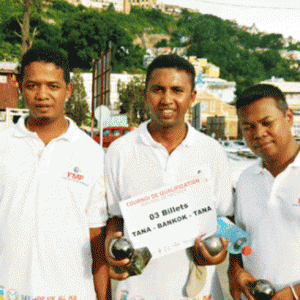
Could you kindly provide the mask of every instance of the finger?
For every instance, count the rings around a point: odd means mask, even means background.
[[[108,246],[110,246],[111,242],[115,239],[120,238],[122,238],[123,234],[122,232],[114,232],[113,234],[109,234],[109,236],[108,236],[106,241],[107,241]]]
[[[129,258],[125,258],[121,260],[117,260],[110,256],[107,259],[108,263],[112,266],[115,267],[113,266],[117,267],[121,267],[126,265],[129,264],[130,260]]]
[[[120,273],[120,274],[115,272],[113,268],[111,267],[110,266],[109,272],[109,276],[113,279],[120,281],[127,279],[129,277],[129,273],[128,272]]]
[[[247,298],[249,300],[255,300],[254,296],[252,295],[248,289],[245,289],[243,292]]]
[[[199,245],[199,243],[200,243],[202,239],[206,234],[205,234],[198,236],[195,241],[195,245],[193,246]]]
[[[208,250],[206,248],[203,242],[199,241],[196,247],[197,252],[206,259],[206,258],[209,259],[212,257]]]
[[[114,240],[115,238],[119,238],[123,237],[123,232],[119,231],[120,232],[115,232],[114,235]]]
[[[251,284],[250,282],[248,283],[247,284],[242,286],[242,290],[244,294],[247,298],[249,300],[255,300],[255,299],[252,293],[250,292],[251,288]]]
[[[227,249],[227,248],[229,244],[229,242],[223,237],[221,237],[221,241],[223,245],[223,248]]]
[[[214,256],[215,259],[217,264],[218,264],[222,262],[226,259],[227,253],[228,241],[222,237],[221,240],[223,246],[222,250],[218,254]]]
[[[241,292],[237,289],[230,289],[230,293],[233,299],[236,300],[242,300],[241,297]]]

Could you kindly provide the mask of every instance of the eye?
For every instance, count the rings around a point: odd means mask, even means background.
[[[151,91],[156,92],[160,92],[164,89],[163,88],[159,86],[156,86],[152,87]]]
[[[272,122],[270,121],[266,121],[262,122],[262,125],[268,127],[266,126],[270,126]]]
[[[182,88],[178,87],[174,87],[173,90],[174,92],[179,93],[183,92]]]
[[[31,84],[27,84],[26,87],[28,89],[32,89],[36,87],[36,84],[30,83]]]
[[[51,83],[50,88],[54,90],[59,89],[59,86],[56,84],[52,84]]]
[[[254,126],[249,124],[245,125],[243,125],[242,128],[244,131],[249,131],[249,130],[254,128]]]

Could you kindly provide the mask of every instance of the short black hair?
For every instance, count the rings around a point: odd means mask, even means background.
[[[24,75],[24,70],[26,66],[33,62],[43,62],[52,63],[63,70],[64,74],[64,77],[66,84],[70,84],[70,71],[69,62],[65,55],[60,51],[49,47],[36,47],[30,49],[23,55],[20,70],[19,76],[18,76],[20,83],[23,79]]]
[[[281,110],[284,115],[288,109],[287,101],[286,100],[285,96],[281,90],[277,87],[273,85],[269,84],[256,84],[254,85],[249,87],[242,92],[237,98],[235,104],[237,111],[242,107],[262,98],[273,98],[276,102],[277,107]]]
[[[193,91],[195,87],[195,70],[193,65],[188,61],[182,57],[179,56],[175,54],[170,54],[168,55],[161,55],[155,58],[147,68],[146,84],[146,88],[147,86],[151,76],[154,70],[159,69],[170,68],[174,68],[178,70],[184,70],[189,76],[190,74],[192,90]]]

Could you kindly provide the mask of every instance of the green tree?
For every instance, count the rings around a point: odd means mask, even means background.
[[[0,38],[0,61],[4,60],[9,61],[18,61],[17,57],[18,58],[21,57],[21,48],[19,47],[14,46],[10,43],[3,41],[2,42]]]
[[[118,90],[120,102],[120,114],[127,114],[129,126],[137,126],[141,123],[149,119],[150,117],[150,112],[149,108],[146,103],[143,92],[145,84],[145,80],[138,77],[134,77],[127,85],[119,81],[118,84]]]
[[[117,17],[119,13],[112,11],[104,11],[101,15],[98,11],[92,10],[88,10],[75,14],[72,19],[65,22],[62,27],[62,35],[64,42],[63,48],[69,53],[69,58],[71,67],[75,67],[75,65],[85,70],[90,70],[92,61],[94,59],[98,59],[101,55],[101,51],[106,51],[110,41],[112,44],[112,57],[111,61],[112,65],[112,72],[121,72],[125,70],[133,68],[140,69],[142,68],[142,60],[145,50],[136,45],[133,45],[133,40],[127,30],[122,27],[122,24],[118,24]]]
[[[75,69],[71,81],[73,85],[73,91],[71,96],[67,101],[65,105],[65,114],[69,117],[79,126],[86,124],[89,118],[89,107],[86,98],[87,95],[84,86],[83,79],[81,75],[81,70],[79,69]]]
[[[107,9],[109,11],[115,11],[114,4],[112,3],[110,3]]]
[[[18,3],[22,6],[23,10],[23,12],[20,18],[16,18],[19,24],[21,29],[22,49],[22,55],[29,50],[32,46],[32,45],[34,38],[38,33],[37,27],[33,27],[32,33],[31,30],[31,24],[30,20],[33,14],[34,15],[35,14],[40,15],[44,6],[49,4],[51,0],[44,1],[40,0],[17,0]]]
[[[160,41],[156,43],[155,47],[157,48],[162,47],[168,47],[168,43],[167,39],[164,39],[160,40]]]
[[[260,42],[260,47],[263,48],[267,48],[279,50],[279,49],[283,49],[283,38],[282,34],[278,34],[272,33],[273,34],[264,35],[261,37]]]

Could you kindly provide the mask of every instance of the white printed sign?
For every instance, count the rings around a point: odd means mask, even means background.
[[[195,179],[164,187],[126,200],[119,203],[125,223],[125,234],[132,242],[135,248],[148,247],[152,255],[152,259],[180,250],[193,246],[196,238],[205,233],[209,235],[215,232],[217,227],[217,219],[212,188],[208,185],[206,177],[202,176]]]

